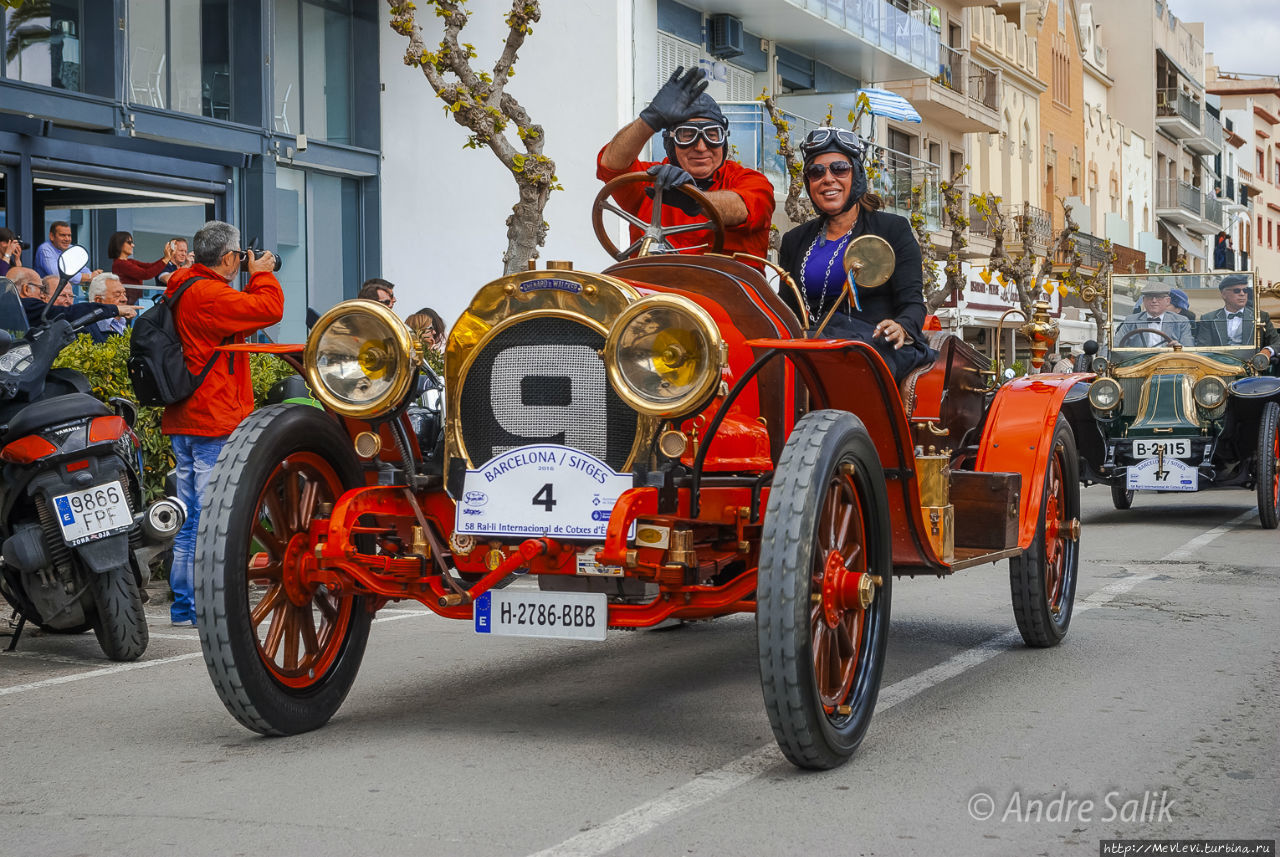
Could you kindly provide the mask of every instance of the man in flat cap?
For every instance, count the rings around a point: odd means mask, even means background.
[[[1217,284],[1224,307],[1204,314],[1197,325],[1196,344],[1203,347],[1253,347],[1255,340],[1253,328],[1252,285],[1247,274],[1234,273],[1223,277]],[[1258,321],[1262,328],[1261,341],[1257,343],[1268,358],[1274,357],[1280,349],[1280,334],[1275,329],[1267,312],[1259,310]]]
[[[1189,347],[1195,344],[1190,323],[1188,319],[1172,311],[1170,290],[1168,286],[1149,282],[1141,291],[1141,309],[1123,319],[1116,332],[1115,345],[1127,347],[1152,347],[1169,346],[1172,340]],[[1125,337],[1137,330],[1149,331],[1133,335],[1125,342]]]

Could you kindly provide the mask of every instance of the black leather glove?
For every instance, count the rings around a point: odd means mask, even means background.
[[[692,67],[686,71],[682,66],[677,68],[668,81],[659,90],[648,105],[640,112],[639,117],[656,132],[675,126],[694,115],[693,106],[696,100],[708,86],[708,81],[700,68]]]
[[[691,197],[680,190],[681,186],[694,183],[694,179],[686,170],[674,164],[656,164],[648,169],[647,173],[654,178],[652,187],[646,188],[646,193],[652,200],[655,189],[663,190],[662,199],[663,205],[674,207],[690,216],[695,216],[701,213],[701,206]]]

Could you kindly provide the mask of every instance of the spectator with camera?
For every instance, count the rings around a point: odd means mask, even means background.
[[[29,245],[22,241],[20,237],[7,228],[0,226],[0,276],[7,276],[10,268],[22,267],[21,255],[23,250],[28,249]]]
[[[171,438],[175,458],[178,496],[186,505],[189,514],[175,541],[170,583],[174,596],[170,619],[175,626],[194,626],[196,618],[193,587],[193,558],[202,498],[213,466],[228,436],[254,408],[248,354],[218,354],[218,345],[240,343],[257,330],[280,322],[285,298],[274,272],[278,259],[269,251],[242,250],[239,229],[228,223],[210,220],[193,236],[194,265],[176,269],[168,279],[164,300],[170,303],[186,366],[194,376],[207,370],[192,396],[164,407],[161,430]],[[244,262],[251,277],[242,291],[233,286]]]

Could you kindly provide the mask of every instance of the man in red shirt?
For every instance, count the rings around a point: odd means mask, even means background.
[[[708,196],[726,226],[724,253],[744,252],[761,258],[767,254],[771,220],[776,203],[772,183],[762,173],[726,159],[728,143],[728,122],[715,100],[705,93],[707,83],[701,70],[692,67],[688,72],[678,69],[637,118],[620,130],[598,154],[597,177],[606,182],[626,173],[645,171],[654,177],[654,184],[663,190],[662,225],[671,226],[707,220],[690,197],[672,190],[691,183]],[[640,185],[628,185],[613,194],[619,206],[647,222],[652,216],[653,197]],[[639,161],[639,154],[656,131],[662,131],[667,158],[660,163]],[[675,248],[692,248],[710,242],[710,230],[676,233],[666,239]],[[632,225],[633,241],[643,233]]]
[[[198,375],[214,356],[217,345],[244,342],[247,335],[282,320],[284,301],[281,287],[274,274],[274,255],[264,251],[260,256],[240,249],[240,230],[228,223],[210,220],[193,237],[195,264],[172,272],[164,296],[169,298],[186,283],[192,281],[173,308],[176,329],[183,345],[184,360],[189,371]],[[178,496],[187,507],[187,519],[175,539],[170,585],[175,595],[170,617],[175,626],[195,625],[193,557],[202,499],[212,468],[227,437],[254,408],[248,354],[220,356],[191,397],[164,408],[161,430],[171,438],[175,458]],[[248,258],[249,282],[242,291],[232,287],[244,258]]]

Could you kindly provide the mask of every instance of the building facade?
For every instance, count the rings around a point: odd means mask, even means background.
[[[346,0],[103,0],[99,2],[30,3],[4,12],[3,28],[9,49],[0,76],[0,221],[35,245],[45,240],[51,222],[69,221],[75,241],[89,249],[92,267],[110,268],[106,240],[117,229],[134,233],[138,261],[158,260],[169,237],[190,237],[207,218],[225,219],[239,226],[245,241],[280,253],[287,308],[276,335],[295,342],[305,336],[306,306],[323,308],[353,294],[364,276],[379,270],[380,149],[376,15],[371,4]]]

